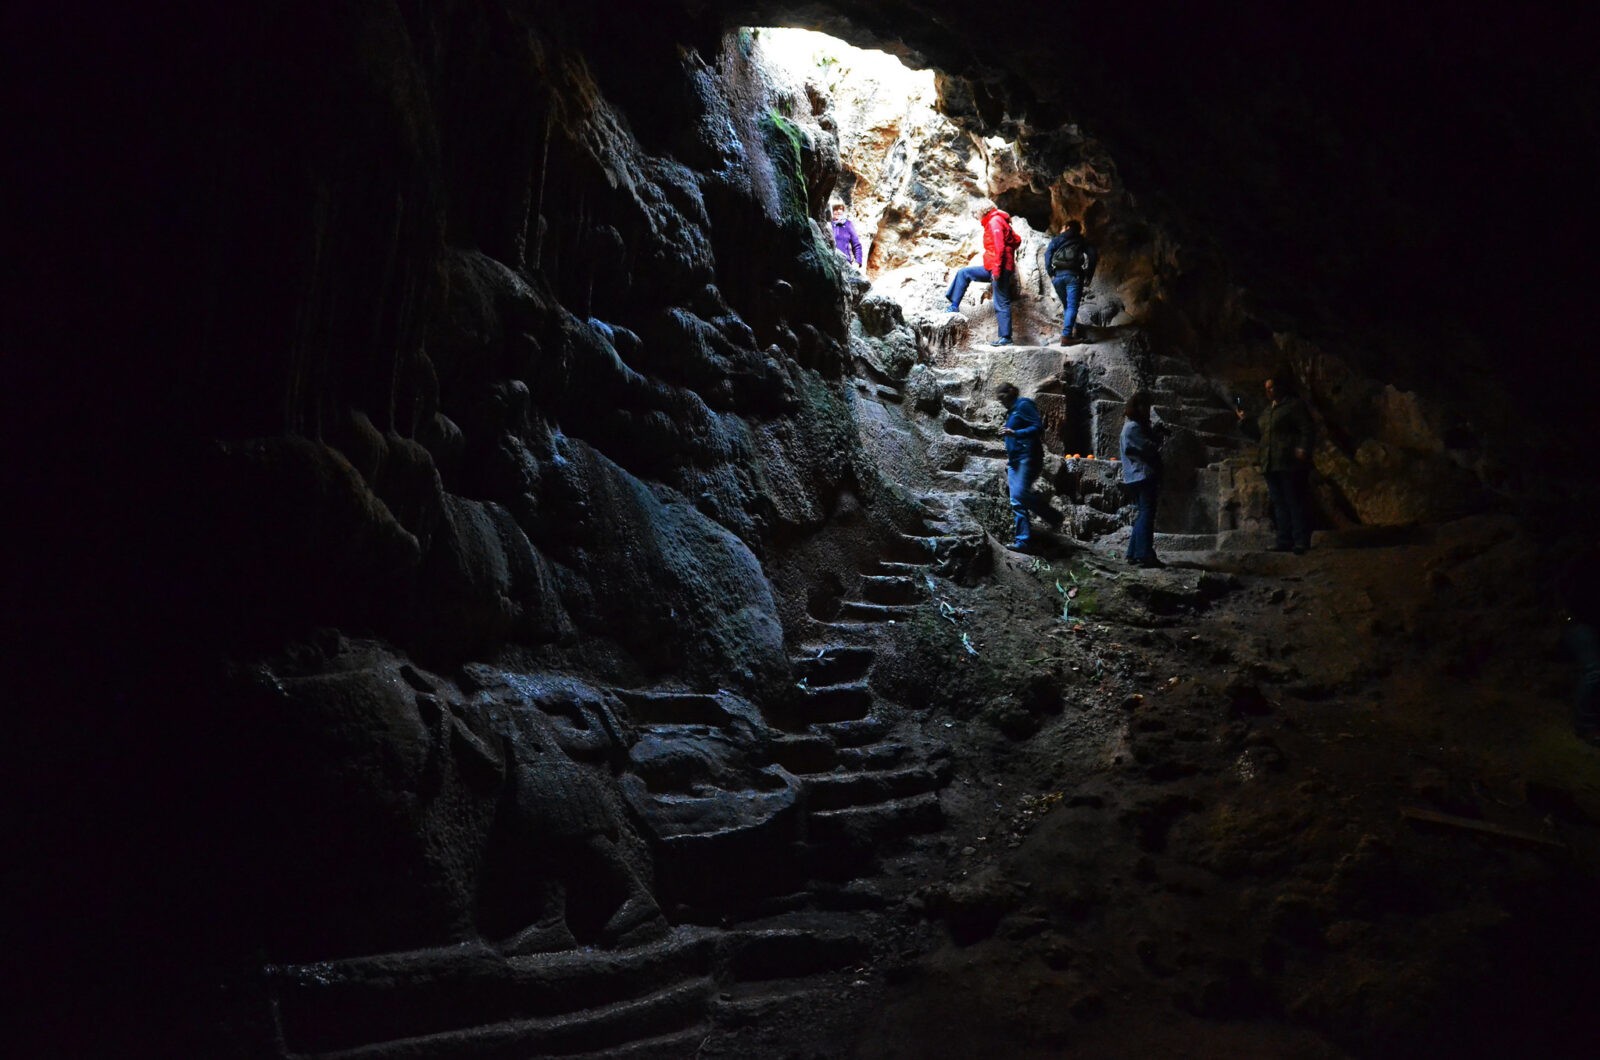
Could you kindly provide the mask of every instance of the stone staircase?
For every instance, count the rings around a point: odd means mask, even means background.
[[[951,779],[947,746],[923,735],[914,717],[870,690],[878,639],[925,607],[936,570],[968,564],[982,537],[949,532],[940,502],[928,501],[923,525],[889,540],[830,620],[813,620],[791,656],[796,683],[789,702],[760,707],[733,693],[651,689],[614,689],[635,735],[621,788],[651,844],[655,894],[673,927],[650,941],[521,954],[487,943],[268,968],[265,980],[274,1038],[271,1054],[287,1060],[417,1060],[425,1058],[624,1057],[645,1060],[693,1056],[708,1037],[758,1025],[782,1011],[835,1003],[829,992],[848,989],[847,971],[871,956],[876,921],[909,883],[876,876],[882,857],[905,839],[941,828],[940,791]],[[708,763],[706,776],[683,772],[685,761]]]
[[[637,733],[636,770],[625,776],[625,794],[650,831],[658,897],[677,926],[647,944],[514,955],[486,943],[267,968],[266,983],[276,1056],[289,1060],[493,1060],[536,1056],[651,1060],[691,1056],[712,1035],[758,1025],[783,1010],[833,1004],[832,993],[848,989],[849,970],[871,956],[875,920],[896,895],[893,884],[871,878],[882,855],[905,837],[937,830],[944,821],[938,794],[951,778],[947,749],[906,724],[899,708],[874,696],[868,683],[878,655],[872,637],[923,605],[928,575],[949,543],[942,534],[910,535],[891,544],[894,553],[923,558],[881,560],[836,621],[814,623],[816,641],[795,650],[796,694],[777,729],[751,703],[729,693],[617,690]],[[744,766],[740,790],[673,783],[652,791],[652,760],[681,760],[686,752]]]
[[[708,1039],[837,998],[850,968],[870,957],[875,920],[906,884],[877,874],[881,857],[898,843],[943,826],[940,791],[950,780],[948,749],[922,732],[914,717],[871,690],[879,643],[926,606],[940,576],[971,578],[986,571],[991,545],[974,511],[1003,502],[1005,453],[995,424],[982,419],[990,387],[1000,379],[1059,372],[1034,388],[1041,395],[1097,353],[1088,343],[1063,354],[1058,348],[942,349],[931,372],[938,399],[933,416],[913,416],[903,387],[864,367],[852,386],[880,447],[914,455],[921,469],[904,483],[921,508],[919,524],[884,542],[882,555],[854,575],[849,596],[798,634],[791,659],[796,685],[788,702],[759,707],[731,693],[648,689],[616,690],[637,735],[623,792],[650,833],[658,894],[673,926],[664,937],[639,944],[515,955],[487,944],[270,968],[266,978],[278,1057],[311,1060],[550,1057],[646,1059],[693,1056]],[[1156,416],[1180,428],[1178,458],[1196,469],[1185,534],[1158,533],[1158,550],[1213,549],[1228,519],[1217,500],[1247,452],[1227,399],[1179,361],[1157,359]],[[1096,392],[1081,396],[1090,416],[1083,448],[1112,453],[1122,420],[1119,370],[1100,373]],[[658,763],[709,762],[718,783],[676,776]]]
[[[859,913],[807,912],[778,916],[724,930],[686,924],[658,942],[625,950],[582,950],[509,957],[484,944],[267,968],[266,981],[276,1056],[291,1060],[521,1060],[530,1056],[654,1060],[690,1056],[715,1032],[758,1023],[777,1010],[843,988],[843,975],[870,955],[869,928]]]

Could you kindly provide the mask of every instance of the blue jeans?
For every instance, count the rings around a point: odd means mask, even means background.
[[[1288,470],[1265,472],[1276,535],[1276,546],[1280,548],[1296,547],[1308,548],[1310,543],[1309,506],[1309,468],[1302,466]]]
[[[994,283],[993,291],[999,338],[1011,338],[1011,285],[1014,273],[1002,273],[998,283],[984,267],[975,265],[962,268],[956,272],[947,291],[947,298],[951,306],[958,306],[971,282]]]
[[[1600,628],[1578,621],[1568,621],[1563,638],[1568,651],[1577,663],[1578,675],[1574,696],[1573,722],[1575,730],[1580,733],[1600,733]]]
[[[1159,481],[1152,476],[1125,486],[1132,491],[1136,507],[1136,513],[1128,546],[1126,558],[1133,563],[1156,558],[1153,541],[1155,513],[1159,491]]]
[[[1082,289],[1081,277],[1062,272],[1051,278],[1051,282],[1064,306],[1061,330],[1063,336],[1069,335],[1075,325]]]
[[[1007,481],[1010,505],[1014,515],[1014,542],[1019,545],[1027,544],[1031,531],[1029,511],[1049,520],[1051,511],[1043,498],[1030,492],[1031,487],[1040,474],[1039,460],[1030,455],[1011,458],[1007,467]]]

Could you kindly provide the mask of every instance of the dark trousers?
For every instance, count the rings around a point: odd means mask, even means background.
[[[1309,469],[1303,465],[1289,470],[1265,472],[1276,535],[1276,546],[1282,548],[1295,547],[1308,549],[1310,542],[1309,496]]]
[[[1577,664],[1578,674],[1574,697],[1574,729],[1581,734],[1600,734],[1600,632],[1596,626],[1577,621],[1569,621],[1563,634],[1567,649]]]
[[[1136,513],[1128,546],[1126,558],[1133,563],[1156,558],[1153,541],[1155,512],[1159,493],[1159,481],[1152,476],[1135,483],[1126,484],[1126,488],[1132,492],[1136,508]]]

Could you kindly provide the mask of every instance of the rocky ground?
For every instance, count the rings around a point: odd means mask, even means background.
[[[901,703],[926,703],[924,722],[950,742],[954,777],[942,797],[949,825],[891,861],[889,877],[905,903],[886,918],[879,955],[840,980],[800,1027],[783,1023],[707,1039],[704,1055],[915,1057],[1398,1056],[1448,1049],[1461,1056],[1579,1056],[1596,1033],[1593,894],[1600,867],[1600,753],[1574,740],[1566,724],[1567,679],[1540,554],[1507,518],[1484,516],[1396,535],[1323,535],[1306,557],[1256,553],[1171,554],[1167,570],[1134,572],[1108,551],[1060,543],[1039,559],[998,554],[993,581],[944,593],[957,618],[923,616],[881,682]]]

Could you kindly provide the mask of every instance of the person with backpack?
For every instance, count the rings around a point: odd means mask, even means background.
[[[1092,279],[1098,260],[1097,250],[1083,238],[1080,221],[1069,220],[1047,246],[1045,256],[1047,273],[1063,305],[1063,318],[1060,344],[1064,346],[1079,341],[1076,318],[1082,292]]]
[[[1021,243],[1021,239],[1010,225],[1010,216],[985,198],[975,205],[974,210],[983,230],[984,262],[982,266],[969,266],[957,271],[947,291],[950,313],[956,313],[969,284],[974,281],[992,283],[999,338],[990,345],[1000,347],[1011,346],[1011,304],[1016,266],[1015,250]]]

